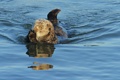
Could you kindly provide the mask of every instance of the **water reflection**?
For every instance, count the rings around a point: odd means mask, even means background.
[[[46,44],[34,43],[30,43],[26,45],[28,51],[25,53],[30,56],[28,57],[42,58],[51,57],[53,53],[55,48],[53,44]]]
[[[32,68],[34,70],[48,70],[53,68],[53,65],[49,64],[40,64],[37,62],[35,62],[32,64],[37,63],[39,65],[34,66],[30,66],[27,68]]]
[[[51,57],[54,52],[55,48],[53,44],[46,44],[34,43],[30,43],[26,45],[27,49],[27,50],[26,54],[30,56],[28,57],[42,58],[46,58]],[[33,66],[29,66],[28,68],[32,68],[34,70],[48,70],[53,68],[53,65],[49,64],[44,64],[46,63],[41,64],[38,62],[33,62]]]

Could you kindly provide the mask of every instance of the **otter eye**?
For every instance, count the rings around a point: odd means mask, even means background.
[[[49,28],[49,31],[51,31],[51,28]]]

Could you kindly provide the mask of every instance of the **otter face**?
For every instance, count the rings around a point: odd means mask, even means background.
[[[45,19],[41,20],[38,20],[36,21],[33,29],[36,34],[36,38],[38,42],[51,42],[53,38],[55,35],[54,28],[51,22],[47,20],[43,20]]]

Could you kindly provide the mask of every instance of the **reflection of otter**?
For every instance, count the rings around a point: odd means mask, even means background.
[[[37,66],[30,66],[27,68],[32,68],[34,70],[48,70],[54,67],[52,66],[54,65],[46,64],[40,64]]]
[[[53,9],[55,10],[50,11],[47,16],[47,18],[48,20],[43,19],[39,20],[36,20],[35,24],[32,30],[30,30],[26,38],[27,43],[28,42],[31,42],[38,43],[36,42],[45,43],[55,44],[61,42],[59,41],[67,38],[68,38],[67,32],[63,27],[59,26],[58,19],[57,18],[57,14],[62,10],[58,9]]]
[[[54,51],[54,49],[55,49],[53,44],[44,44],[36,43],[38,44],[34,43],[30,43],[26,45],[26,46],[28,50],[26,53],[27,54],[31,57],[31,56],[34,57],[38,58],[41,57],[51,57]]]

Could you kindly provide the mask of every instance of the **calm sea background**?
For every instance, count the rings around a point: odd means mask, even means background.
[[[0,0],[0,80],[120,80],[120,0]],[[69,33],[69,39],[62,44],[50,45],[27,44],[23,41],[28,32],[33,26],[36,19],[46,18],[47,13],[51,10],[57,8],[62,9],[58,16],[59,20],[63,23],[62,25],[66,28]]]

